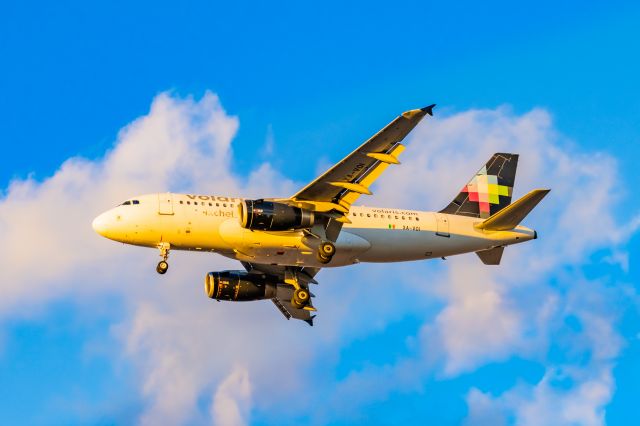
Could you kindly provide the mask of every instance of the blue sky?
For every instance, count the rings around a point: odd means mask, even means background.
[[[281,4],[189,2],[183,5],[159,2],[25,2],[6,4],[0,16],[0,136],[4,153],[0,158],[0,236],[7,242],[2,252],[4,302],[0,303],[0,415],[12,423],[51,424],[153,423],[161,413],[176,424],[225,423],[219,408],[234,400],[247,423],[390,424],[414,420],[439,424],[529,423],[538,409],[568,414],[554,424],[626,424],[634,418],[640,377],[640,315],[637,220],[640,204],[635,197],[640,127],[640,64],[638,54],[640,7],[632,2],[537,2],[526,5],[498,2],[323,3],[321,7],[290,2]],[[319,292],[328,319],[309,330],[279,319],[266,304],[212,307],[201,293],[201,276],[210,268],[234,267],[231,262],[175,255],[171,290],[154,275],[155,253],[101,242],[88,228],[91,217],[123,199],[134,189],[256,193],[262,189],[286,196],[351,150],[402,111],[437,102],[436,124],[424,123],[405,156],[413,158],[381,184],[378,201],[434,210],[449,200],[461,174],[472,172],[491,149],[502,149],[500,135],[504,135],[505,149],[522,148],[520,194],[534,186],[552,186],[554,199],[529,219],[542,231],[539,246],[516,247],[511,262],[532,274],[515,278],[507,265],[501,272],[481,272],[472,256],[446,264],[362,265],[344,272],[322,271]],[[188,312],[190,308],[236,324],[236,329],[201,347],[154,328],[177,318],[199,330],[210,327]],[[166,405],[172,394],[161,385],[178,379],[143,363],[177,359],[182,367],[211,355],[219,367],[179,371],[191,380],[174,386],[185,401]],[[474,271],[486,278],[478,299],[464,297],[479,290],[462,286],[458,271]],[[145,158],[157,159],[158,168],[172,169],[165,175],[137,175],[126,154],[145,167]],[[590,226],[560,239],[570,206],[580,206],[577,222]],[[467,314],[499,330],[464,333]],[[304,379],[265,374],[268,365],[285,372],[299,367]],[[193,149],[194,154],[172,162],[171,157],[173,144]],[[199,124],[217,113],[210,135],[196,136]],[[272,342],[290,342],[292,333],[304,343],[279,352]],[[63,237],[30,233],[39,227],[61,228]],[[393,296],[384,293],[386,279],[399,281]],[[479,352],[484,332],[500,335]],[[204,142],[227,153],[222,158],[199,146]],[[237,355],[234,351],[264,353],[265,360]],[[230,354],[215,359],[217,341]],[[48,210],[60,212],[60,222],[42,215]],[[180,126],[181,143],[166,136]],[[572,417],[573,410],[596,413],[593,417]],[[185,177],[178,165],[199,167]],[[461,327],[460,342],[445,334]],[[96,177],[111,176],[114,185],[107,186]],[[141,266],[126,277],[133,258]],[[368,309],[357,304],[363,291]],[[594,401],[588,408],[575,402]]]

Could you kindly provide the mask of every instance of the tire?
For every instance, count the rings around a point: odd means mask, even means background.
[[[302,308],[308,304],[310,298],[310,294],[307,290],[303,289],[299,289],[294,292],[294,294],[291,303],[294,307],[299,309]]]
[[[156,271],[160,274],[164,274],[167,272],[168,268],[168,263],[165,261],[160,261],[157,266]]]
[[[316,260],[317,259],[319,263],[324,264],[328,264],[331,260],[332,259],[327,257],[323,256],[319,251],[316,256]]]
[[[335,245],[330,242],[324,242],[320,245],[319,250],[319,252],[322,256],[330,259],[335,253],[336,251]]]

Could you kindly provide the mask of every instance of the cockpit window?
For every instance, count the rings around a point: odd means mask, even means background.
[[[133,205],[137,205],[140,204],[139,200],[133,200],[132,203]]]
[[[131,201],[127,200],[129,201],[126,201],[120,205],[130,205],[131,203]]]

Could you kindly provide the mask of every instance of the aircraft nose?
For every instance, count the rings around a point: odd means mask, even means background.
[[[98,235],[106,236],[106,235],[108,228],[108,220],[106,216],[106,213],[103,213],[95,218],[92,223],[92,227],[96,233],[100,234]]]

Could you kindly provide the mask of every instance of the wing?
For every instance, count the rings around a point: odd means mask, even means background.
[[[401,142],[407,135],[427,114],[431,116],[435,104],[419,109],[411,110],[403,113],[345,158],[290,198],[276,200],[321,213],[314,227],[306,232],[311,236],[322,240],[327,239],[335,242],[341,229],[342,223],[350,221],[346,215],[354,202],[363,194],[371,195],[370,187],[390,164],[399,164],[397,157],[405,149]],[[258,272],[277,277],[281,283],[290,282],[292,274],[296,275],[299,284],[307,289],[310,283],[318,284],[314,278],[320,268],[296,267],[241,262],[248,272]],[[310,313],[316,309],[310,304],[302,309],[293,307],[290,302],[295,288],[289,285],[278,285],[276,296],[271,300],[287,319],[293,318],[302,320],[313,326],[314,315]]]
[[[407,111],[402,114],[341,161],[332,167],[322,175],[294,195],[290,200],[304,206],[305,202],[313,204],[313,210],[320,211],[328,211],[335,210],[342,213],[347,213],[350,207],[361,194],[371,195],[370,186],[390,164],[399,164],[397,157],[404,150],[404,146],[400,143],[406,136],[421,120],[427,114],[431,115],[435,104],[424,108]]]
[[[295,273],[301,286],[308,289],[309,283],[318,284],[314,277],[319,271],[319,268],[302,267],[291,267],[243,262],[242,264],[249,273],[253,272],[264,273],[273,276],[278,277],[281,282],[284,282],[288,273]],[[313,327],[313,318],[316,316],[311,313],[315,310],[310,301],[309,306],[312,310],[293,307],[290,302],[293,296],[294,288],[288,285],[278,285],[275,297],[271,299],[274,304],[287,319],[295,318],[304,321]]]

